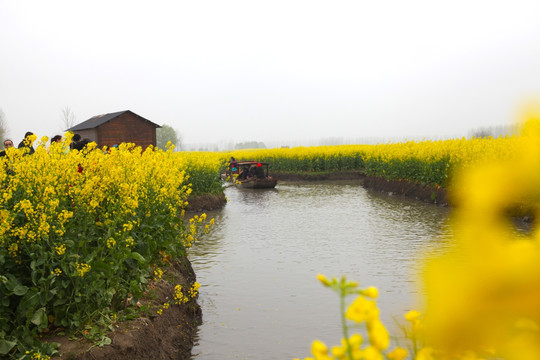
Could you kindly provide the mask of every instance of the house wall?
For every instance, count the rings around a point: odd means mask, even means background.
[[[97,133],[96,129],[84,129],[86,130],[81,130],[74,132],[81,136],[81,140],[86,138],[90,140],[91,141],[98,142]]]
[[[134,143],[144,149],[150,145],[156,146],[156,129],[155,125],[143,119],[137,115],[129,112],[127,112],[108,122],[97,127],[97,142],[99,147],[110,146],[124,142]]]

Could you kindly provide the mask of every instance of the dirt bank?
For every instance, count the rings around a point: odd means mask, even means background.
[[[386,192],[395,195],[405,196],[415,198],[423,201],[445,206],[448,205],[448,196],[447,191],[445,188],[430,186],[408,181],[404,181],[389,180],[373,176],[366,176],[363,180],[364,187],[378,191]]]
[[[355,180],[357,179],[362,181],[364,187],[377,191],[389,193],[393,195],[405,196],[440,205],[448,205],[448,197],[446,189],[407,181],[399,181],[387,180],[379,177],[371,176],[367,176],[361,171],[348,171],[346,172],[320,173],[273,173],[272,176],[276,177],[280,180],[285,181],[310,181]]]
[[[348,180],[363,179],[363,173],[359,171],[344,171],[342,172],[334,172],[298,173],[273,172],[271,176],[283,181],[315,181],[338,180]]]
[[[149,286],[148,295],[141,302],[141,307],[149,307],[148,313],[136,319],[115,324],[115,330],[106,335],[112,340],[110,345],[99,347],[84,339],[71,340],[67,337],[52,337],[45,340],[60,343],[59,354],[55,359],[106,360],[142,359],[176,359],[181,360],[190,358],[197,326],[201,323],[202,315],[201,310],[195,299],[191,299],[188,303],[180,305],[172,305],[175,286],[179,283],[184,289],[188,289],[195,280],[195,274],[188,259],[185,257],[166,270],[163,279]],[[172,303],[168,309],[164,309],[162,315],[157,315],[157,309],[167,302]]]
[[[223,208],[227,201],[224,193],[217,195],[213,194],[207,195],[193,196],[188,199],[188,204],[187,211],[208,211]]]

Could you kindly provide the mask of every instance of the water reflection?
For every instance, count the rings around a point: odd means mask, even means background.
[[[437,251],[444,243],[444,234],[448,232],[445,220],[448,210],[421,202],[367,191],[357,182],[335,184],[328,183],[284,184],[273,190],[226,189],[226,195],[229,201],[223,210],[208,214],[216,218],[214,230],[190,250],[189,256],[201,285],[199,302],[203,308],[203,325],[199,326],[198,343],[193,350],[193,359],[282,359],[307,356],[311,341],[317,337],[331,344],[339,342],[340,332],[338,313],[338,300],[335,295],[320,285],[315,278],[318,272],[334,277],[344,274],[366,286],[376,285],[381,291],[379,302],[385,323],[392,325],[392,315],[400,316],[414,303],[417,290],[414,282],[419,256],[425,250]]]

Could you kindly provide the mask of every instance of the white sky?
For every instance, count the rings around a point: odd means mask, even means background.
[[[540,94],[540,1],[411,0],[331,1],[306,0],[238,1],[148,1],[0,0],[0,107],[5,113],[11,138],[17,143],[27,130],[51,137],[62,130],[61,110],[67,106],[75,112],[79,123],[101,113],[130,110],[156,123],[171,125],[181,133],[185,143],[232,141],[300,140],[334,137],[356,138],[379,137],[431,137],[462,136],[479,127],[509,125],[516,119],[516,111],[524,101]]]

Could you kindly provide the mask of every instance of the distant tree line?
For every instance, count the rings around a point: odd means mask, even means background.
[[[477,138],[484,138],[491,137],[496,138],[502,136],[511,136],[516,134],[516,129],[511,126],[491,126],[487,127],[481,127],[476,129],[471,132],[471,136]]]
[[[251,141],[247,142],[236,143],[234,148],[238,150],[243,149],[265,149],[266,147],[264,143],[255,141]]]

